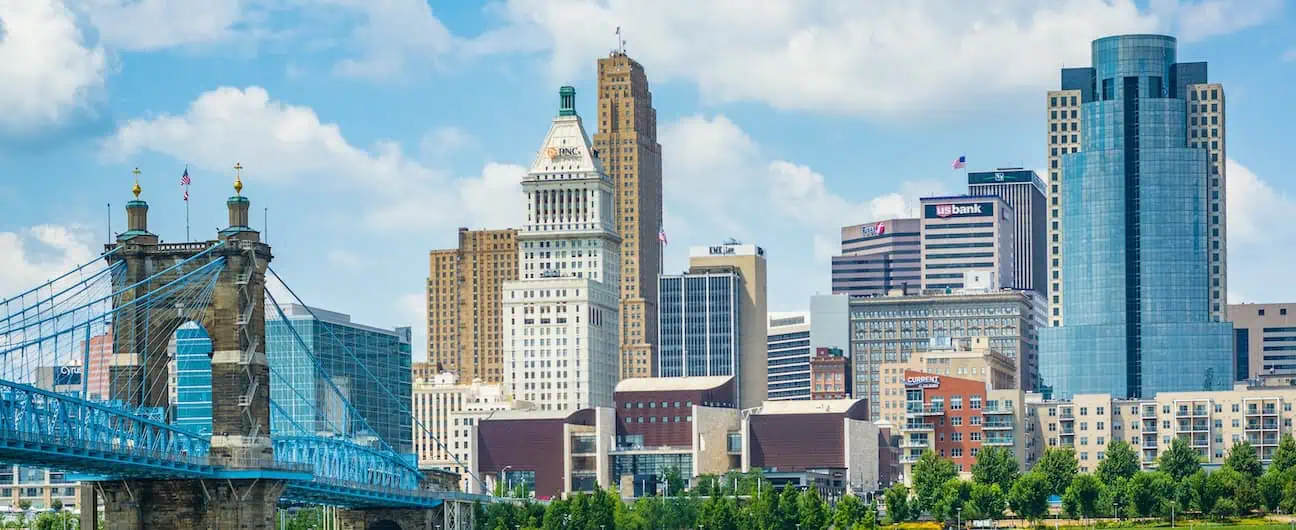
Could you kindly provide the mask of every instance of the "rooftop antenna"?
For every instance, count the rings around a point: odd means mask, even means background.
[[[625,52],[625,41],[622,37],[621,27],[617,25],[615,33],[617,38],[617,51],[624,56]]]

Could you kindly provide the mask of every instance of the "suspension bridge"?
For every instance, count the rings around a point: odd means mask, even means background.
[[[281,301],[305,305],[270,266],[272,250],[248,224],[249,199],[243,195],[240,176],[228,201],[229,223],[212,241],[164,244],[148,227],[148,204],[141,200],[138,181],[127,207],[127,228],[94,259],[44,283],[0,301],[0,462],[56,470],[82,481],[78,501],[83,529],[97,529],[100,505],[106,530],[179,529],[273,529],[276,510],[288,505],[338,506],[341,528],[359,530],[470,529],[473,503],[500,499],[451,491],[424,476],[413,461],[379,437],[327,371],[315,351],[281,309]],[[172,374],[178,361],[169,354],[179,327],[199,325],[210,339],[210,421],[195,421],[176,411]],[[408,399],[399,400],[390,383],[372,373],[341,338],[327,334],[322,338],[359,367],[363,376],[351,386],[366,385],[399,404],[401,414],[412,416]],[[266,325],[283,326],[295,355],[291,363],[271,362],[267,356]],[[59,376],[69,367],[79,367],[79,381]],[[267,285],[277,291],[293,300],[277,301]]]

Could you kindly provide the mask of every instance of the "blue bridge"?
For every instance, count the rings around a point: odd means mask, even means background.
[[[108,529],[219,528],[273,529],[276,510],[283,506],[318,505],[339,507],[348,528],[398,529],[470,527],[472,502],[493,502],[501,499],[462,493],[424,476],[414,461],[374,434],[304,338],[297,334],[272,292],[308,308],[270,267],[271,249],[248,224],[249,199],[242,196],[241,178],[235,182],[236,195],[228,199],[229,225],[208,242],[164,243],[147,228],[148,205],[138,197],[127,205],[127,228],[99,257],[49,281],[0,302],[0,462],[61,471],[82,481],[79,503],[83,529],[97,528],[99,506]],[[178,328],[191,323],[201,326],[211,339],[210,428],[199,428],[178,419],[174,402],[174,362],[169,352]],[[266,357],[266,324],[285,324],[301,361],[312,365],[313,379],[303,383]],[[409,400],[401,400],[338,336],[326,337],[364,371],[366,384],[399,403],[401,414],[411,415]],[[71,366],[81,377],[63,377]]]

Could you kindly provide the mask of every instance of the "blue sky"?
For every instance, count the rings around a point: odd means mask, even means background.
[[[579,109],[593,133],[595,60],[616,46],[615,28],[622,27],[629,53],[645,65],[652,85],[665,166],[667,271],[685,268],[687,247],[734,238],[763,245],[769,254],[771,310],[804,309],[808,295],[828,290],[828,259],[837,249],[838,226],[907,213],[920,195],[957,192],[965,187],[949,162],[965,154],[972,169],[1044,166],[1044,98],[1063,65],[1088,65],[1089,40],[1105,34],[1166,31],[1180,36],[1180,61],[1209,60],[1211,81],[1224,82],[1227,98],[1230,300],[1291,301],[1296,287],[1284,270],[1296,255],[1296,183],[1289,154],[1296,120],[1296,19],[1283,0],[988,0],[984,1],[740,0],[503,0],[484,3],[416,0],[25,0],[0,4],[0,293],[12,293],[90,258],[108,238],[109,202],[114,230],[121,230],[134,166],[141,168],[152,230],[169,242],[185,239],[179,178],[187,163],[193,178],[191,219],[194,238],[209,238],[222,225],[235,162],[242,162],[258,228],[266,214],[276,268],[306,301],[378,326],[412,325],[420,341],[428,250],[454,245],[456,227],[515,227],[522,215],[518,182],[556,111],[558,85],[576,85]]]

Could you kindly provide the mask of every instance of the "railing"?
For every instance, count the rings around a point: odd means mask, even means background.
[[[982,413],[994,415],[1003,414],[1014,414],[1014,407],[1010,405],[987,405],[982,409]]]
[[[906,422],[904,426],[904,430],[930,431],[934,430],[934,424],[927,422]]]
[[[1015,422],[1011,421],[1001,421],[997,419],[994,421],[985,421],[982,426],[983,430],[992,430],[1011,429],[1015,427]]]
[[[943,406],[938,406],[916,402],[906,403],[906,413],[910,415],[938,415],[943,414],[944,410]]]

